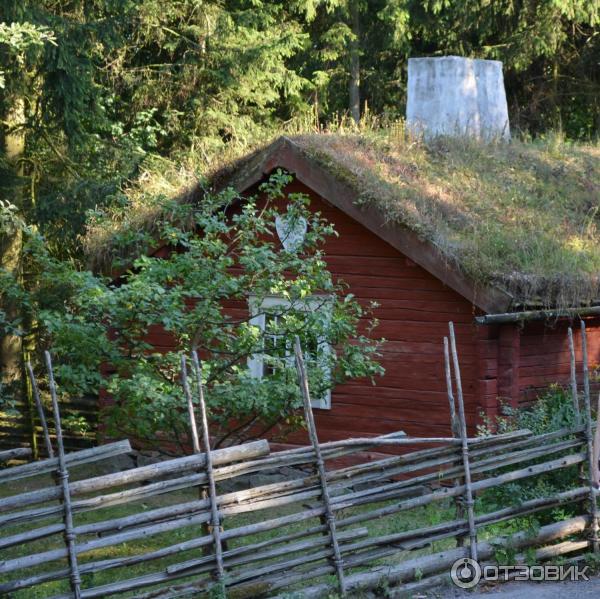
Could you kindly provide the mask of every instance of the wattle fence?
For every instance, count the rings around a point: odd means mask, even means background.
[[[297,592],[299,597],[353,596],[363,589],[385,588],[388,597],[447,582],[452,563],[468,556],[483,563],[494,559],[503,547],[516,555],[534,552],[538,561],[598,550],[598,440],[594,441],[588,377],[585,367],[583,394],[574,389],[577,425],[537,436],[524,429],[486,437],[467,437],[458,362],[452,329],[445,350],[453,436],[446,438],[409,438],[401,432],[379,437],[320,443],[314,425],[302,352],[296,342],[296,360],[311,445],[274,453],[265,439],[211,452],[202,385],[190,385],[186,360],[182,360],[183,386],[189,412],[195,454],[127,470],[91,476],[85,472],[92,462],[105,463],[131,450],[127,440],[65,454],[57,427],[57,457],[0,470],[0,576],[0,596],[21,597],[85,598],[119,596],[175,598],[208,596],[269,597]],[[561,472],[574,483],[565,489],[486,512],[475,501],[482,493]],[[497,523],[571,505],[573,517],[506,537],[481,539]],[[411,451],[372,461],[359,461],[365,450],[390,445]],[[341,469],[327,468],[334,459],[353,454],[358,462]],[[200,382],[200,363],[192,354],[193,381]],[[12,486],[30,481],[33,486],[10,494]],[[54,389],[51,385],[56,421],[60,423]],[[0,454],[0,461],[25,456]]]

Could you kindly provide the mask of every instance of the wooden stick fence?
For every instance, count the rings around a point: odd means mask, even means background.
[[[587,343],[587,338],[585,322],[581,319],[582,368],[583,372],[585,433],[587,448],[589,489],[589,497],[591,521],[589,537],[591,539],[594,552],[598,552],[600,546],[598,534],[599,528],[599,518],[596,495],[598,487],[598,463],[594,464],[594,456],[592,420],[589,377]]]
[[[22,560],[15,562],[6,562],[2,564],[2,569],[5,570],[16,567],[26,565],[30,566],[40,562],[39,558],[37,562],[32,561],[31,556],[26,563]],[[97,524],[81,528],[78,532],[85,533],[97,533],[105,531],[111,527],[102,527]],[[145,520],[163,516],[165,515],[166,510],[162,510],[162,514],[148,514],[143,519],[139,516],[129,522],[130,525],[137,526]],[[98,548],[104,545],[109,545],[112,539],[100,539],[92,542],[92,545],[86,545],[84,549]],[[125,518],[114,522],[114,527],[123,530],[128,523],[128,519]],[[401,483],[394,486],[388,485],[382,489],[388,493],[399,488],[405,487],[407,483]],[[48,559],[61,557],[65,553],[55,552],[44,556],[40,556],[40,558]],[[243,493],[232,494],[232,499],[236,504],[243,500]],[[124,534],[114,541],[132,540]],[[347,497],[342,496],[336,499],[336,502],[342,502],[347,501]],[[541,450],[528,457],[535,457],[543,453]],[[360,494],[355,494],[356,499],[360,498]],[[547,451],[547,447],[543,447],[543,451]],[[498,467],[497,460],[494,467]],[[307,498],[305,493],[302,498]],[[143,529],[141,532],[146,533]],[[223,496],[224,499],[228,496]],[[368,496],[369,494],[362,494]]]
[[[328,528],[329,538],[333,554],[333,561],[338,581],[340,594],[345,597],[346,592],[343,562],[337,536],[336,523],[328,488],[326,470],[319,443],[312,411],[309,385],[299,337],[295,337],[295,357],[300,387],[302,393],[306,423],[310,440],[315,453],[315,459],[321,487],[321,495],[324,507],[325,519]]]
[[[457,415],[453,389],[451,364],[448,338],[444,336],[444,360],[447,394],[449,403],[451,430],[455,439],[461,439],[461,445],[462,447],[461,430]],[[458,496],[455,500],[456,519],[462,519],[464,512],[464,503]],[[463,546],[465,538],[457,536],[457,546]],[[461,478],[459,477],[454,480],[455,487],[461,485]]]
[[[478,561],[477,546],[477,534],[475,525],[474,508],[474,503],[471,482],[471,475],[467,431],[462,388],[462,383],[453,324],[451,321],[449,324],[450,344],[457,392],[456,396],[458,407],[457,412],[459,425],[458,429],[460,434],[461,442],[461,449],[464,471],[464,478],[465,500],[469,525],[470,551],[471,557],[474,561]]]
[[[31,363],[27,360],[26,367],[27,373],[29,377],[33,395],[43,432],[46,451],[49,458],[53,458],[54,454],[43,406],[41,400],[38,386]]]
[[[391,585],[414,580],[419,576],[426,578],[430,575],[442,571],[446,579],[453,563],[457,560],[468,556],[468,548],[457,548],[457,549],[438,553],[405,561],[395,566],[380,566],[363,573],[358,573],[350,577],[348,581],[349,590],[353,592],[374,588],[381,584],[381,580],[385,579]],[[533,547],[539,544],[550,543],[570,535],[582,533],[590,521],[585,517],[577,517],[565,521],[542,527],[535,536],[528,533],[518,533],[507,538],[493,539],[479,546],[481,558],[488,559],[492,557],[499,546],[505,546],[517,550]],[[325,596],[329,588],[325,583],[312,587],[303,589],[303,599],[312,599]],[[407,591],[412,590],[406,585],[400,589]]]
[[[204,449],[206,453],[206,468],[208,483],[211,514],[211,525],[209,531],[212,535],[214,540],[215,559],[217,567],[217,579],[222,586],[224,585],[225,572],[223,562],[223,550],[221,536],[222,529],[218,507],[216,487],[213,469],[209,432],[202,380],[202,373],[197,353],[195,348],[192,353],[192,361],[196,380],[198,395],[198,401],[200,410],[202,427]],[[182,365],[185,369],[185,360]]]
[[[581,418],[576,374],[576,362],[572,328],[568,327],[568,338],[570,358],[570,378],[572,399],[577,423],[580,424]]]
[[[187,402],[188,416],[190,423],[190,429],[194,454],[200,454],[201,451],[193,402],[190,386],[188,380],[188,372],[185,354],[181,354],[181,373],[182,385]],[[198,495],[200,500],[206,499],[207,493],[205,487],[198,487]],[[209,532],[209,527],[207,523],[202,523],[201,528],[203,535]],[[213,478],[212,473],[212,459],[211,462],[211,478]],[[208,462],[208,453],[207,455],[207,464]],[[207,475],[208,477],[208,468]]]
[[[70,570],[70,582],[74,599],[80,599],[81,595],[81,578],[79,572],[76,548],[76,536],[74,532],[73,518],[70,489],[69,486],[69,474],[65,457],[59,407],[56,392],[53,369],[50,354],[46,350],[45,355],[46,364],[48,372],[50,392],[55,419],[56,438],[58,449],[58,461],[59,467],[57,473],[57,478],[61,488],[61,498],[63,505],[64,536],[67,547]]]
[[[444,539],[470,537],[468,546],[387,566],[389,581],[407,592],[435,582],[449,569],[448,556],[491,558],[493,544],[477,538],[481,528],[559,506],[588,504],[586,515],[542,529],[536,538],[514,537],[515,548],[522,549],[583,532],[590,537],[539,550],[540,559],[594,547],[594,523],[597,519],[594,455],[590,402],[584,398],[588,372],[583,368],[584,404],[578,425],[537,436],[525,430],[486,437],[468,438],[455,335],[452,325],[444,345],[445,369],[453,427],[453,437],[411,439],[403,433],[319,444],[311,408],[308,378],[299,342],[295,343],[296,364],[311,446],[271,454],[266,440],[212,451],[198,355],[191,356],[195,394],[191,389],[187,360],[182,359],[183,408],[187,406],[195,454],[129,470],[78,480],[61,479],[61,487],[46,486],[0,500],[0,552],[17,546],[28,547],[26,554],[0,556],[0,595],[59,581],[70,582],[70,592],[58,591],[53,599],[105,597],[136,591],[140,599],[202,596],[218,584],[224,592],[240,597],[262,597],[301,585],[306,597],[319,597],[335,591],[348,595],[380,584],[382,571],[376,560],[394,558]],[[561,470],[584,467],[585,480],[570,489],[485,513],[475,514],[473,498],[484,491]],[[129,444],[122,442],[61,457],[60,446],[57,458],[0,471],[0,483],[72,467],[129,451]],[[373,534],[371,524],[431,506],[456,503],[456,517],[437,524]],[[403,448],[421,443],[436,445],[332,470],[325,469],[325,461],[380,447]],[[140,509],[138,503],[177,491],[208,488],[207,496],[191,495],[188,500]],[[131,508],[130,514],[76,522],[85,513],[117,505]],[[251,483],[248,477],[298,466],[311,466],[310,474],[298,469],[275,481]],[[90,574],[114,571],[111,582],[90,586],[77,581],[73,563],[80,580]],[[244,488],[220,492],[218,486],[229,479]],[[154,538],[152,549],[136,549],[136,541]],[[113,555],[124,544],[134,549],[132,553]],[[127,574],[131,566],[144,567],[145,574]],[[180,530],[187,535],[182,540],[164,536]],[[319,582],[319,577],[335,575],[336,584]],[[72,521],[67,523],[65,500],[68,495]],[[202,443],[196,422],[196,407],[200,411]],[[414,579],[415,568],[425,573],[422,582]],[[59,544],[40,547],[35,543],[54,540]],[[28,530],[17,528],[27,522]]]
[[[348,505],[364,505],[377,502],[383,499],[392,499],[395,497],[400,497],[400,493],[415,487],[414,481],[400,481],[397,483],[389,483],[381,485],[375,493],[370,488],[368,491],[356,492],[349,494],[341,494],[332,498],[333,509],[338,509],[348,507]],[[338,526],[345,527],[353,525],[362,522],[367,522],[374,517],[381,517],[420,506],[426,505],[434,501],[441,501],[453,495],[443,488],[432,492],[424,496],[422,494],[412,499],[404,500],[384,508],[380,508],[374,512],[367,513],[349,517],[337,522]],[[549,464],[538,465],[534,471],[529,467],[513,473],[508,473],[503,480],[497,480],[493,479],[480,481],[476,484],[478,489],[492,486],[498,484],[512,480],[519,480],[519,477],[524,478],[534,474],[558,467],[565,467],[572,463],[577,463],[576,459],[566,460],[561,459]],[[172,568],[170,572],[157,573],[154,577],[146,577],[135,579],[120,585],[120,589],[133,589],[148,586],[153,583],[173,580],[182,575]],[[125,541],[131,541],[131,533],[126,532],[106,537],[102,537],[98,539],[79,546],[83,551],[88,551],[93,549],[97,549],[101,546],[107,546]],[[363,551],[372,547],[384,546],[376,550],[376,555],[393,553],[398,551],[397,547],[392,547],[386,546],[386,543],[397,543],[402,539],[394,538],[392,539],[374,539],[373,545],[361,546],[357,548]],[[113,585],[105,586],[95,590],[84,590],[82,596],[86,597],[97,596],[103,596],[110,591],[119,590],[119,585]],[[247,585],[252,583],[255,578],[255,567],[251,567],[247,573],[238,573],[234,579],[239,582],[233,584],[238,586],[243,583]],[[271,553],[266,553],[252,553],[247,562],[249,566],[254,562],[271,557]],[[32,561],[30,560],[26,563],[11,562],[3,564],[4,568],[12,570],[19,566],[24,566],[31,567]],[[228,504],[235,506],[234,512],[239,510],[244,501],[245,497],[243,493],[240,493],[241,497],[234,497],[234,502]],[[145,557],[152,558],[161,557],[155,553],[155,556],[141,556],[137,559],[127,558],[123,561],[123,565],[138,563]],[[283,498],[293,500],[295,503],[306,500],[305,493],[297,491],[294,496]],[[457,528],[453,525],[444,533],[439,533],[448,536],[454,536],[458,530],[465,532],[465,526]],[[317,516],[324,513],[323,507],[312,511],[308,510],[309,514],[301,515],[305,519]],[[196,541],[203,541],[194,543],[195,547],[209,544],[213,541],[211,536],[195,540]],[[285,559],[284,561],[276,566],[269,567],[269,570],[275,569],[281,571],[286,571],[289,565]],[[488,453],[483,455],[481,461],[487,468],[493,466]],[[134,528],[131,532],[135,534],[140,533],[140,537],[145,537],[148,531]],[[496,459],[494,468],[499,468],[505,461],[501,457]],[[456,489],[452,488],[448,489],[459,495],[464,493],[464,486]],[[348,478],[348,472],[351,468],[347,468],[342,477],[337,476],[338,480],[343,480]],[[204,521],[207,521],[209,517],[209,506],[205,506],[205,512]],[[169,530],[173,528],[173,521],[165,521],[164,524]],[[304,558],[304,563],[313,559],[316,555],[312,554]],[[374,559],[371,553],[371,557],[367,556],[363,556],[367,564]],[[119,565],[113,561],[113,564],[98,564],[104,567],[111,565],[115,567]],[[491,445],[490,453],[496,453],[498,448]],[[535,457],[544,454],[543,452],[528,453]],[[398,461],[403,461],[399,458],[404,458],[405,463],[410,460],[405,456],[398,456]],[[328,478],[336,479],[335,472],[329,474]],[[208,568],[204,568],[204,572],[215,567],[209,563]],[[52,557],[56,558],[58,555],[46,555],[45,559]],[[500,516],[505,519],[509,515],[505,512]],[[281,555],[286,555],[287,549],[283,548]],[[242,534],[253,530],[236,531]],[[44,574],[44,580],[49,580],[48,574]],[[528,509],[536,510],[536,506],[530,507],[528,505]],[[317,491],[313,495],[316,499],[319,496]],[[433,477],[439,477],[439,473],[433,473]],[[2,586],[2,591],[8,590],[6,586]],[[586,456],[582,455],[579,460],[584,460]],[[139,526],[139,520],[132,523]],[[184,573],[189,574],[191,570],[187,569]],[[237,534],[234,530],[229,532],[234,535]],[[113,524],[122,526],[122,522]],[[93,531],[93,528],[88,528],[88,532]],[[423,475],[428,477],[431,481],[431,475]],[[415,531],[415,536],[418,537],[418,531]],[[252,505],[248,505],[248,509],[252,509]],[[260,525],[265,529],[265,523]],[[187,524],[194,524],[191,520]],[[279,526],[277,522],[272,525]],[[450,470],[455,475],[455,470]],[[85,569],[84,573],[91,570]],[[277,502],[281,503],[281,497]],[[435,531],[427,531],[428,534]],[[193,571],[197,574],[202,572]],[[456,462],[456,455],[453,460]],[[522,443],[522,441],[517,441],[517,443]],[[546,451],[546,446],[542,448]],[[357,469],[360,473],[362,469]],[[341,547],[343,553],[344,546]],[[211,583],[207,582],[205,586]],[[260,505],[256,506],[260,509]],[[289,523],[289,519],[285,522]],[[207,562],[206,558],[202,558]],[[82,568],[86,568],[84,564]],[[545,505],[547,505],[550,500]]]
[[[0,464],[8,462],[17,459],[25,459],[30,457],[32,453],[31,448],[13,448],[15,449],[4,450],[0,451]]]

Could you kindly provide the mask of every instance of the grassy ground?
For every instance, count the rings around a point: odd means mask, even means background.
[[[368,528],[370,537],[396,533],[436,524],[456,518],[454,504],[447,501],[355,525]],[[86,553],[81,556],[80,563],[142,554],[198,537],[203,533],[199,526],[188,526]],[[75,526],[83,524],[118,518],[139,512],[195,500],[198,496],[195,488],[159,496],[143,501],[75,515]],[[177,553],[171,557],[131,566],[83,575],[83,587],[88,588],[162,571],[169,565],[202,556],[201,549]],[[230,541],[228,545],[229,549],[255,542],[271,540],[280,535],[296,532],[320,523],[317,518],[275,530]],[[27,545],[0,551],[0,561],[64,546],[59,534]],[[273,509],[225,518],[225,527],[229,529],[266,519],[280,516],[299,510],[299,506],[295,505],[284,509]],[[9,595],[10,599],[34,599],[47,597],[69,590],[68,582],[64,580],[22,590]],[[415,551],[399,550],[393,555],[377,563],[394,563],[423,554],[433,553],[455,546],[455,539],[445,539]],[[53,484],[49,475],[0,487],[0,497],[29,491]],[[527,518],[482,529],[480,539],[525,529],[538,525]],[[68,567],[64,559],[6,575],[0,574],[0,582]],[[56,518],[52,520],[39,521],[34,524],[5,527],[0,536],[6,536],[61,520]],[[107,472],[88,466],[74,469],[71,477],[75,480]],[[344,518],[366,510],[370,511],[386,504],[379,503],[352,509],[346,509],[338,511],[338,518]],[[484,513],[498,508],[490,503],[484,506],[480,500],[477,511]],[[508,498],[498,497],[505,507]],[[136,591],[119,596],[134,596]],[[136,592],[142,592],[153,587],[147,587]],[[270,563],[262,562],[261,567]],[[313,579],[312,584],[320,581]]]
[[[148,552],[194,538],[202,534],[198,526],[189,526],[118,545],[88,552],[81,556],[80,563],[135,555]],[[436,505],[358,525],[368,527],[370,536],[400,532],[421,526],[431,525],[453,517],[454,509],[451,505]],[[189,489],[151,498],[145,501],[75,515],[75,526],[115,518],[197,499],[197,490]],[[100,586],[120,579],[131,578],[163,570],[167,565],[184,561],[202,555],[200,549],[177,554],[171,557],[119,569],[107,570],[93,574],[83,574],[83,587]],[[0,561],[64,546],[59,535],[0,552]],[[319,524],[317,518],[280,529],[232,540],[227,547],[232,548],[253,542],[268,540],[280,535],[294,532]],[[10,599],[37,599],[68,591],[69,587],[66,581],[48,583],[9,594]],[[265,519],[284,515],[298,510],[298,505],[287,508],[257,512],[227,518],[226,525],[229,529]],[[45,476],[0,486],[0,497],[33,490],[53,484],[49,476]],[[24,574],[28,576],[67,567],[67,560],[57,560],[46,564],[28,568]],[[59,521],[56,517],[52,520],[39,521],[34,524],[5,527],[2,531],[2,537]],[[74,470],[72,478],[76,479],[90,476],[99,472],[88,467]],[[435,551],[454,545],[454,540],[437,542],[421,552]],[[0,582],[22,577],[23,571],[0,576]],[[399,552],[390,560],[396,562],[408,556],[414,556],[415,552]],[[338,517],[346,517],[357,513],[358,509],[352,510],[347,509],[340,512]],[[370,510],[385,504],[378,504],[360,508]],[[133,596],[134,592],[122,596]]]

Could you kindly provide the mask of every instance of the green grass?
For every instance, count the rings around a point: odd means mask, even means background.
[[[367,527],[369,537],[393,534],[434,525],[455,519],[455,507],[453,501],[445,501],[378,519],[359,523],[352,527]],[[187,526],[164,533],[85,553],[80,558],[80,563],[142,554],[197,537],[202,534],[201,526]],[[148,500],[74,515],[76,525],[117,518],[135,513],[194,500],[199,496],[195,488],[154,497]],[[179,553],[170,557],[141,564],[83,575],[83,587],[87,588],[161,571],[168,565],[201,556],[203,552],[199,549]],[[274,539],[280,535],[301,531],[320,523],[316,518],[282,528],[229,541],[228,548]],[[411,551],[398,549],[394,554],[368,565],[394,564],[421,555],[438,552],[455,546],[455,539],[447,538],[420,549]],[[229,529],[299,511],[300,506],[295,505],[284,508],[227,517],[224,524]],[[61,537],[57,536],[0,552],[0,561],[64,546]],[[37,599],[69,591],[68,581],[63,580],[25,589],[9,595],[10,599]],[[480,532],[481,539],[535,527],[536,521],[529,519],[520,519],[483,528]],[[29,491],[54,484],[48,475],[0,487],[0,497]],[[0,575],[0,582],[67,567],[67,560],[63,559],[7,575]],[[388,505],[389,502],[339,510],[336,516],[340,519]],[[13,526],[2,529],[2,537],[61,520],[56,518],[31,524]],[[98,468],[88,466],[75,469],[72,476],[74,480],[102,473]],[[482,500],[477,501],[476,510],[480,514],[499,508]],[[118,596],[128,597],[152,588],[152,586]],[[289,588],[292,597],[303,586]],[[331,577],[324,577],[309,584],[330,581]],[[195,579],[192,577],[173,582],[177,584]],[[271,562],[265,561],[254,567],[263,567]]]
[[[118,545],[87,552],[80,557],[80,565],[92,561],[141,554],[197,537],[202,534],[199,526],[187,526],[179,529]],[[451,505],[436,505],[357,525],[369,528],[369,536],[400,532],[420,526],[427,526],[453,517],[454,510]],[[197,499],[197,490],[190,489],[158,496],[142,502],[107,508],[75,515],[75,525],[116,518],[147,510]],[[162,570],[168,565],[203,555],[200,549],[177,554],[171,557],[131,566],[124,569],[114,569],[83,575],[83,587],[103,585],[118,580],[135,577]],[[59,535],[0,552],[0,561],[64,546]],[[287,527],[230,541],[228,547],[233,548],[245,544],[273,539],[280,535],[295,532],[320,523],[316,518]],[[298,510],[299,506],[295,505],[287,508],[250,513],[226,518],[225,524],[228,529],[265,519],[284,515]],[[9,597],[13,599],[30,599],[46,597],[69,590],[68,582],[64,580],[45,584],[13,593]],[[0,497],[25,492],[53,484],[51,477],[43,476],[0,487]],[[435,542],[432,547],[415,552],[399,551],[391,558],[386,558],[378,563],[393,563],[414,555],[453,546],[454,540]],[[63,559],[39,566],[28,568],[24,573],[28,576],[67,567],[67,560]],[[61,520],[56,518],[25,525],[6,527],[2,532],[2,537]],[[337,515],[341,518],[378,507],[386,504],[376,504],[354,509],[344,509]],[[76,469],[73,479],[95,475],[94,468]],[[21,576],[14,574],[0,575],[0,582]],[[135,591],[121,596],[133,596]]]
[[[339,126],[334,133],[291,134],[292,140],[340,179],[356,189],[363,204],[375,204],[390,221],[409,227],[438,248],[442,259],[455,264],[476,283],[498,285],[514,295],[514,305],[566,307],[588,303],[600,297],[600,144],[568,142],[558,133],[534,141],[514,139],[511,143],[482,143],[468,138],[443,138],[426,143],[407,136],[401,124],[383,127],[366,123],[359,132]],[[249,148],[240,148],[225,158],[195,166],[193,155],[185,165],[162,161],[144,165],[142,177],[124,190],[124,203],[89,224],[85,243],[91,265],[108,271],[115,253],[130,258],[152,244],[152,223],[162,214],[165,198],[202,198],[195,191],[200,177],[226,182],[243,170],[249,158],[269,147],[263,143],[252,155]]]
[[[444,138],[426,143],[412,139],[394,129],[381,129],[360,134],[306,135],[293,138],[310,155],[359,192],[363,203],[376,205],[390,221],[405,225],[436,246],[444,259],[457,265],[475,281],[500,285],[514,295],[516,303],[566,306],[588,302],[599,297],[600,249],[600,145],[569,143],[557,135],[534,141],[514,140],[510,143],[483,143],[467,138]]]

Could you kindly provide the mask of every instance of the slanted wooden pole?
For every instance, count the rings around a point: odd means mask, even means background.
[[[469,526],[470,548],[471,559],[478,561],[477,542],[477,535],[474,512],[474,502],[473,498],[468,443],[467,430],[464,406],[461,377],[456,345],[453,323],[449,321],[449,328],[450,342],[454,371],[456,386],[456,395],[458,407],[458,415],[462,448],[465,488],[465,500],[467,512],[467,518]]]
[[[193,350],[192,355],[192,362],[197,380],[199,405],[202,416],[203,441],[206,458],[206,470],[209,492],[209,499],[211,515],[211,525],[208,531],[212,534],[215,553],[215,558],[217,569],[217,578],[220,584],[224,584],[224,572],[220,517],[218,509],[216,488],[212,458],[204,394],[201,379],[201,370],[197,354]],[[188,404],[188,410],[190,417],[194,447],[196,454],[201,452],[191,392],[187,375],[187,360],[182,354],[182,380]]]
[[[570,358],[570,381],[572,398],[575,414],[576,422],[576,426],[581,426],[582,422],[582,419],[579,402],[577,381],[576,364],[576,358],[574,345],[573,332],[571,327],[568,327],[568,338]],[[587,480],[585,464],[583,463],[579,465],[579,477],[582,482]]]
[[[76,540],[74,529],[69,482],[69,475],[66,463],[59,407],[57,397],[51,357],[49,352],[45,350],[45,359],[48,372],[50,393],[53,407],[58,454],[58,478],[61,485],[63,506],[64,530],[64,537],[67,546],[70,570],[70,584],[74,599],[81,599],[81,579],[79,571],[76,548]]]
[[[598,464],[594,462],[594,455],[591,406],[588,363],[587,336],[585,322],[581,319],[581,337],[583,381],[584,391],[585,429],[585,433],[587,445],[589,492],[590,511],[591,523],[589,536],[594,552],[598,552],[600,547],[600,540],[598,535],[599,527],[599,516],[597,504],[596,495],[598,488]]]
[[[570,356],[570,379],[572,398],[576,419],[576,423],[580,425],[581,419],[580,408],[579,404],[577,384],[576,373],[576,363],[574,345],[572,328],[568,327],[568,337]]]
[[[460,426],[457,419],[455,401],[453,390],[448,338],[444,336],[444,357],[445,369],[447,392],[449,404],[451,420],[451,428],[454,438],[461,439],[460,430]],[[460,497],[455,497],[455,505],[456,517],[459,521],[464,519],[464,505]],[[464,537],[460,535],[456,537],[456,543],[458,547],[464,546]],[[459,486],[464,484],[460,477],[454,480],[454,486]]]
[[[200,455],[201,451],[195,415],[192,396],[188,380],[186,356],[182,354],[181,359],[181,374],[182,384],[187,402],[188,416],[190,424],[190,431],[191,435],[193,452]],[[198,491],[199,499],[202,501],[208,499],[208,494],[206,486],[199,486]],[[202,536],[210,535],[209,523],[201,523]],[[205,555],[209,554],[210,550],[208,546],[204,546],[203,551]]]
[[[39,392],[39,388],[37,383],[31,363],[27,360],[26,365],[27,372],[32,386],[32,391],[38,414],[43,431],[47,454],[50,459],[54,458],[54,452],[52,446],[44,411]]]
[[[460,435],[459,426],[457,419],[454,395],[453,391],[451,369],[449,354],[448,338],[444,336],[444,358],[447,393],[449,404],[451,420],[451,429],[454,437],[459,439]]]
[[[193,452],[199,455],[201,452],[197,427],[192,396],[188,380],[186,357],[182,353],[181,358],[181,375],[182,385],[187,402],[188,416],[190,424],[190,431],[191,435]],[[205,500],[208,496],[205,485],[198,487],[200,501]],[[209,534],[208,523],[202,523],[201,526],[203,536]],[[203,551],[208,555],[208,547],[203,547]]]
[[[197,350],[193,348],[192,355],[192,361],[197,383],[197,388],[201,418],[204,448],[206,453],[206,464],[207,476],[209,484],[209,496],[210,500],[212,533],[214,540],[218,579],[220,583],[224,585],[223,542],[221,536],[222,530],[221,518],[218,509],[218,504],[216,487],[211,450],[209,429],[207,417],[206,405],[202,380],[202,371],[200,361],[198,357]]]
[[[312,408],[308,380],[299,337],[295,336],[295,359],[299,382],[303,398],[305,417],[310,440],[313,447],[319,476],[325,513],[333,555],[333,561],[338,580],[339,589],[342,596],[346,596],[346,585],[342,558],[337,535],[335,516],[332,509],[332,504],[327,483],[327,475],[316,430]]]
[[[183,387],[187,402],[188,415],[190,423],[190,428],[192,441],[193,451],[196,454],[202,453],[201,452],[197,427],[194,411],[193,401],[187,374],[187,364],[185,355],[181,354],[181,378]]]
[[[594,435],[593,448],[593,457],[592,461],[594,469],[593,485],[597,493],[600,489],[600,474],[599,470],[600,452],[600,394],[599,392],[597,401],[596,422],[596,427]]]

